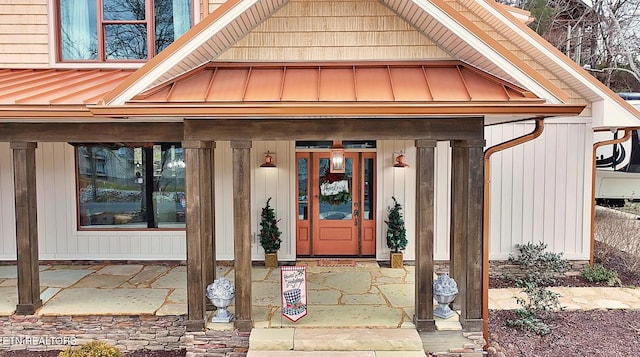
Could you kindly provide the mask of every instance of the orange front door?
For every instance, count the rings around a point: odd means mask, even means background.
[[[375,153],[367,153],[349,152],[345,153],[345,173],[333,173],[329,171],[329,152],[297,153],[298,163],[298,195],[297,250],[299,256],[370,256],[375,254],[374,184],[373,180]]]

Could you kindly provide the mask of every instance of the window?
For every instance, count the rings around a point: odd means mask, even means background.
[[[145,60],[157,54],[183,34],[192,26],[192,0],[58,0],[59,20],[59,60],[64,61],[90,61]]]
[[[185,191],[185,167],[183,151],[179,143],[162,143],[142,146],[124,147],[115,145],[76,145],[79,219],[79,228],[124,228],[133,229],[156,228],[184,228],[186,200]]]

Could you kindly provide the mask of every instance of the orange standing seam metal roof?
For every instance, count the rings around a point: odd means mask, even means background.
[[[410,61],[406,62],[308,63],[209,63],[137,95],[123,106],[103,105],[102,97],[125,80],[133,72],[128,70],[77,70],[57,69],[35,70],[0,70],[0,118],[52,118],[144,116],[148,117],[232,115],[238,116],[335,115],[468,115],[524,113],[562,114],[579,112],[581,107],[565,105],[550,105],[526,90],[490,75],[460,61]]]
[[[29,116],[34,117],[83,117],[92,116],[86,106],[96,103],[131,74],[134,70],[106,69],[79,70],[75,69],[0,69],[0,118]]]
[[[457,61],[437,62],[361,63],[348,64],[334,63],[317,64],[303,63],[270,64],[266,63],[243,64],[227,63],[210,63],[173,80],[137,95],[128,103],[174,103],[245,102],[449,102],[453,105],[460,102],[545,102],[529,92]]]

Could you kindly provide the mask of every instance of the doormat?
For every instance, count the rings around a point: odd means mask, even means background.
[[[318,261],[318,266],[323,267],[354,267],[356,266],[356,262],[355,260],[347,259],[322,259]]]

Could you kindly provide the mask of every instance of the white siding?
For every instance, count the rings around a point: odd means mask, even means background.
[[[66,143],[39,143],[36,152],[36,161],[37,181],[39,256],[43,260],[186,260],[185,241],[185,233],[180,231],[78,231],[77,228],[74,148]],[[13,184],[9,144],[0,142],[0,200],[1,243],[0,260],[15,260],[15,224]]]
[[[256,260],[263,260],[265,254],[258,241],[257,234],[260,228],[260,214],[268,198],[272,197],[270,204],[274,209],[276,216],[280,221],[278,225],[282,233],[282,244],[277,257],[282,261],[295,260],[295,238],[291,232],[295,232],[296,176],[295,157],[295,141],[279,142],[270,141],[268,142],[253,142],[251,152],[251,165],[253,169],[251,179],[252,194],[251,198],[252,214],[251,218],[252,246],[252,258]],[[216,205],[215,209],[216,233],[216,250],[218,259],[225,260],[232,260],[234,255],[233,222],[232,164],[230,142],[217,142],[215,152],[215,193]],[[271,152],[277,168],[263,168],[259,167],[264,161],[264,155],[267,151]]]
[[[9,143],[0,142],[0,260],[4,260],[15,259],[16,253],[15,224],[15,204],[13,178],[13,171],[10,146]]]
[[[507,259],[517,243],[545,241],[553,251],[563,252],[568,259],[587,259],[589,255],[590,169],[592,136],[589,120],[577,121],[547,120],[543,135],[534,141],[496,154],[491,159],[490,259]],[[186,260],[185,231],[77,231],[75,163],[73,147],[65,143],[39,143],[36,152],[40,260]],[[251,153],[252,178],[252,258],[258,261],[264,256],[257,239],[260,211],[269,197],[279,219],[283,242],[279,255],[280,260],[295,260],[295,233],[296,175],[295,142],[254,142]],[[403,206],[409,243],[405,253],[405,260],[415,259],[415,146],[412,140],[377,141],[377,260],[387,260],[389,251],[385,241],[387,210],[394,196]],[[232,160],[229,142],[217,142],[215,150],[215,222],[217,257],[222,260],[233,259],[233,223]],[[435,232],[434,259],[445,260],[449,258],[450,171],[450,150],[448,142],[439,142],[436,148],[435,186]],[[15,224],[11,151],[8,143],[0,143],[0,260],[15,260]],[[533,123],[515,123],[486,127],[487,147],[530,132],[533,128]],[[409,167],[402,169],[393,168],[394,153],[403,151]],[[277,168],[260,168],[266,151],[272,151]]]
[[[590,122],[585,119],[579,122],[560,119],[546,119],[543,134],[535,140],[495,154],[491,157],[490,210],[490,259],[503,260],[515,251],[515,244],[544,241],[550,250],[563,253],[567,259],[583,260],[589,258],[589,243],[591,171],[591,155],[592,135]],[[485,133],[488,147],[531,132],[535,126],[532,122],[491,126],[486,128]]]

